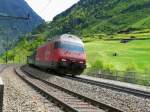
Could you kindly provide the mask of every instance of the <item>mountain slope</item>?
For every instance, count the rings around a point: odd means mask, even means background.
[[[109,41],[97,40],[97,38],[93,39],[92,34],[98,34],[105,33],[113,35],[106,35],[106,38],[112,37],[116,39],[133,37],[144,38],[150,37],[150,15],[149,17],[150,9],[150,1],[148,0],[89,0],[79,0],[81,1],[66,11],[56,16],[52,22],[48,24],[43,24],[38,27],[32,31],[32,36],[29,36],[20,40],[14,49],[8,51],[8,58],[9,62],[15,62],[20,63],[20,61],[26,63],[26,57],[32,54],[32,53],[37,47],[45,42],[49,38],[56,35],[66,33],[72,33],[83,36],[89,35],[89,38],[84,38],[86,41],[85,46],[87,54],[87,60],[89,67],[95,66],[97,60],[104,61],[104,64],[108,64],[108,70],[113,68],[113,66],[122,71],[122,67],[128,69],[129,64],[129,69],[133,67],[141,69],[145,71],[146,67],[149,67],[149,57],[147,51],[149,51],[149,45],[148,47],[149,40],[145,40],[133,41],[124,44],[119,41]],[[6,57],[6,53],[0,56],[0,61],[4,62]],[[132,30],[136,30],[138,31],[129,32],[128,31]],[[125,31],[129,34],[120,33]],[[117,54],[117,56],[114,56],[114,53]],[[120,32],[119,35],[115,33]]]
[[[148,0],[98,0],[80,0],[78,3],[69,9],[55,17],[53,21],[49,24],[49,29],[48,29],[51,35],[53,35],[71,32],[71,33],[83,35],[89,34],[108,33],[108,34],[117,32],[128,29],[137,29],[150,28],[150,24],[148,24],[150,19],[150,14],[149,16],[150,10],[150,1]]]
[[[13,19],[2,17],[0,16],[0,38],[1,42],[0,44],[1,46],[2,45],[2,40],[4,44],[6,40],[6,37],[8,37],[8,40],[13,40],[15,41],[19,34],[20,37],[21,35],[26,33],[32,31],[32,29],[43,22],[44,22],[41,17],[38,16],[29,6],[24,0],[1,0],[0,3],[0,15],[2,15],[7,16],[24,17],[28,17],[26,16],[30,15],[30,19],[29,20],[25,20]],[[2,47],[0,46],[0,48]]]

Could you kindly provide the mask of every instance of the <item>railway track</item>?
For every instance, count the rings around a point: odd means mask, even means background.
[[[0,64],[0,73],[2,73],[4,69],[8,67],[10,65],[6,65],[2,64],[1,66]]]
[[[95,81],[91,79],[87,79],[79,76],[73,77],[66,75],[65,75],[61,77],[72,79],[70,80],[74,80],[82,82],[89,84],[100,86],[106,88],[107,88],[121,92],[126,92],[124,93],[132,94],[136,96],[138,96],[146,98],[150,98],[150,92],[146,91],[144,91],[132,88],[126,87],[120,85],[116,85],[103,82]]]
[[[53,75],[58,75],[57,76],[73,80],[78,81],[89,84],[98,86],[102,87],[107,88],[121,92],[126,92],[124,93],[132,94],[136,96],[147,98],[150,98],[150,92],[146,91],[144,91],[137,89],[123,86],[119,85],[109,84],[111,83],[106,83],[98,81],[95,81],[91,79],[84,78],[80,76],[73,77],[68,75],[61,75],[56,73]],[[24,69],[24,67],[21,68]],[[43,72],[45,72],[44,70]],[[54,74],[50,74],[52,75]]]
[[[52,99],[55,102],[60,106],[66,111],[77,112],[121,112],[121,110],[117,109],[101,103],[94,100],[81,95],[77,93],[71,91],[59,86],[52,83],[48,82],[44,80],[42,80],[36,77],[32,76],[33,75],[26,72],[25,73],[20,70],[19,68],[15,68],[15,72],[26,82],[28,83],[34,88],[38,89],[42,94],[48,98]]]

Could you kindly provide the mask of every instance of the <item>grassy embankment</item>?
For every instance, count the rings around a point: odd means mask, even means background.
[[[96,69],[112,71],[124,71],[143,72],[150,72],[150,44],[149,46],[150,40],[134,40],[127,43],[120,43],[120,41],[108,41],[101,39],[93,39],[89,38],[91,39],[84,39],[85,43],[85,47],[87,55],[88,70],[86,71],[91,71]],[[45,39],[42,38],[42,34],[37,37],[37,39],[30,40],[24,39],[20,41],[16,47],[8,52],[8,57],[10,61],[8,62],[12,63],[13,61],[13,56],[14,58],[14,62],[17,63],[22,62],[20,63],[25,63],[26,61],[26,57],[32,53],[38,46],[45,42]],[[129,37],[134,36],[137,38],[148,38],[150,37],[150,33],[149,32],[147,33],[143,33],[123,34],[113,35],[114,38],[125,38]],[[5,54],[1,56],[1,62],[5,62],[3,61],[5,58]],[[140,35],[144,35],[144,37],[142,36]],[[116,56],[113,55],[116,54]],[[14,54],[15,52],[15,56]]]
[[[112,70],[119,70],[124,71],[130,66],[131,66],[136,69],[134,70],[141,72],[145,72],[143,71],[150,68],[150,44],[150,40],[137,40],[129,42],[124,44],[125,43],[120,43],[120,41],[106,41],[100,40],[102,41],[96,41],[96,40],[91,42],[85,43],[86,52],[87,52],[88,65],[91,66],[97,61],[101,61],[102,63],[106,65],[110,65]],[[114,54],[115,53],[118,55],[114,56]]]
[[[144,85],[150,84],[148,80],[150,79],[150,75],[149,77],[150,71],[150,39],[146,40],[136,40],[130,41],[127,43],[121,43],[121,41],[120,40],[116,41],[96,40],[90,41],[89,39],[85,44],[85,48],[86,48],[88,68],[87,71],[92,74],[93,70],[95,71],[99,70],[103,72],[103,71],[107,71],[108,72],[113,74],[111,75],[116,75],[116,74],[116,70],[119,74],[117,74],[123,77],[121,80],[127,80],[130,82],[134,82],[140,84],[146,84]],[[129,38],[135,36],[133,37],[140,38],[148,38],[150,37],[150,33],[135,33],[131,34],[125,34],[113,35],[113,37],[118,38]],[[131,78],[138,78],[134,80],[139,80],[137,81],[132,81],[132,79],[124,79],[128,77],[128,76]],[[134,73],[129,73],[129,72],[133,72]]]
[[[130,66],[134,67],[136,70],[137,71],[142,72],[146,69],[149,69],[150,67],[150,44],[149,46],[150,40],[137,40],[131,41],[127,43],[120,43],[120,41],[106,41],[102,39],[93,39],[92,37],[89,39],[84,39],[87,56],[87,61],[89,66],[92,66],[96,61],[100,61],[104,64],[113,66],[109,69],[122,70],[120,71],[125,70]],[[13,60],[13,57],[15,62],[15,63],[24,62],[25,62],[26,58],[26,56],[31,54],[38,46],[45,42],[45,39],[43,39],[43,35],[39,35],[36,39],[30,40],[24,39],[19,42],[16,47],[8,52],[8,57],[10,64]],[[132,34],[123,34],[113,35],[114,38],[126,38],[131,36],[135,36],[137,38],[148,38],[150,37],[150,33],[146,33],[140,34],[134,33]],[[5,59],[5,55],[4,53],[1,57],[1,62],[5,62],[3,60]],[[116,54],[116,56],[112,56],[114,55],[115,52]],[[142,36],[140,35],[144,35],[144,37]]]

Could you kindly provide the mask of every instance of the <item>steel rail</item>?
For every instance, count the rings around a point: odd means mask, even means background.
[[[33,88],[36,90],[38,90],[42,95],[43,96],[44,96],[48,99],[53,99],[51,100],[57,104],[61,105],[64,109],[66,111],[77,112],[79,111],[69,106],[63,102],[59,100],[55,97],[54,97],[44,90],[45,89],[40,88],[31,82],[27,79],[26,80],[26,76],[20,74],[23,74],[21,73],[15,68],[14,70],[17,75],[24,81],[28,84]]]
[[[123,112],[121,110],[111,106],[105,104],[92,99],[87,97],[75,92],[69,90],[54,84],[47,81],[41,79],[37,77],[32,75],[33,74],[23,69],[21,69],[24,73],[28,74],[34,78],[35,78],[42,81],[43,82],[49,85],[52,85],[56,88],[61,89],[61,90],[74,96],[84,100],[85,101],[91,103],[93,105],[97,106],[102,109],[108,112]]]
[[[85,78],[78,76],[73,77],[68,75],[62,74],[64,75],[60,74],[62,75],[55,73],[50,75],[56,75],[60,77],[67,78],[73,80],[78,81],[89,84],[98,86],[106,88],[113,90],[116,90],[117,91],[126,93],[141,97],[148,98],[150,98],[150,92],[137,89],[123,86],[114,84],[107,83],[103,82],[97,81],[90,79]],[[47,73],[49,72],[41,71]]]
[[[136,96],[138,96],[146,98],[150,98],[150,92],[146,91],[144,91],[137,89],[123,86],[119,85],[113,84],[102,82],[96,81],[91,79],[87,79],[79,76],[75,77],[73,77],[65,75],[64,78],[68,78],[76,81],[84,82],[85,83],[94,85],[99,86],[106,88],[107,88],[121,92],[123,92],[135,95]]]

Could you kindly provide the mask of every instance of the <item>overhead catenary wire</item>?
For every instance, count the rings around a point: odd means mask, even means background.
[[[43,14],[46,10],[52,1],[53,0],[48,0],[48,1],[44,6],[44,8],[43,6],[39,12],[41,14]],[[30,28],[30,24],[31,20],[30,18],[32,17],[30,17],[27,22],[28,27]],[[35,23],[39,22],[39,18],[35,18],[34,20],[34,24]]]
[[[26,17],[22,16],[17,16],[5,15],[0,14],[0,18],[1,18],[5,19],[3,18],[8,19],[16,19],[29,20],[30,19],[30,15],[29,13]]]
[[[41,14],[45,11],[52,1],[53,0],[48,0],[48,1],[44,7],[42,8],[40,12]]]
[[[1,18],[4,19],[9,19],[13,20],[11,19],[20,20],[29,20],[30,18],[30,14],[28,13],[26,17],[24,16],[15,16],[3,14],[0,14],[0,20]],[[6,44],[6,50],[5,48],[6,54],[5,52],[6,55],[5,62],[8,63],[8,35],[6,38],[6,42],[7,46]]]
[[[12,19],[17,20],[27,20],[27,24],[29,28],[30,26],[30,24],[31,20],[30,22],[31,18],[31,17],[29,13],[28,12],[27,16],[17,16],[9,15],[1,13],[0,14],[0,19],[7,19],[14,20]],[[48,0],[48,4],[47,2],[46,5],[42,8],[41,13],[42,14],[47,8],[51,2],[53,0]],[[7,48],[8,50],[8,46],[7,44],[6,53],[6,64],[8,60],[7,57],[7,50],[8,52]],[[38,22],[38,18],[36,18],[35,21],[35,23]],[[6,40],[7,42],[8,44],[8,39]]]
[[[52,0],[48,0],[48,1],[44,6],[44,8],[43,6],[39,12],[42,16],[43,12],[44,14],[46,10],[50,4],[51,4]],[[36,23],[38,21],[38,17],[35,21]]]

